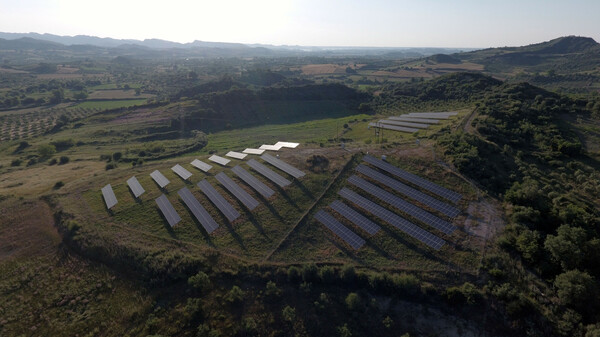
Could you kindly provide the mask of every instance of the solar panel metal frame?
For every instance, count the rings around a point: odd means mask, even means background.
[[[264,197],[267,198],[271,197],[276,192],[255,177],[250,173],[243,168],[239,166],[234,166],[231,170],[241,179],[259,193]]]
[[[197,159],[194,159],[191,163],[191,165],[203,171],[204,172],[208,172],[213,166],[201,161]]]
[[[107,209],[110,209],[115,206],[118,202],[113,190],[111,184],[107,184],[101,189],[103,196]]]
[[[372,122],[368,124],[370,125],[368,126],[374,127],[396,131],[410,133],[414,133],[419,131],[419,129],[404,127],[391,125],[387,124],[377,123]]]
[[[165,218],[171,227],[172,227],[181,221],[181,218],[176,211],[173,206],[168,199],[164,193],[162,195],[155,199],[155,201],[162,213]]]
[[[247,162],[248,165],[259,173],[279,186],[283,188],[291,184],[292,182],[283,177],[262,164],[253,159],[252,159]]]
[[[403,170],[393,165],[368,155],[364,155],[363,160],[370,164],[375,166],[391,174],[427,190],[443,198],[451,201],[455,203],[458,203],[462,197],[462,195],[438,185],[428,180]]]
[[[439,250],[445,243],[445,241],[437,236],[423,229],[409,221],[367,199],[352,191],[347,188],[342,188],[338,193],[338,195],[371,213],[415,239],[436,250]]]
[[[178,191],[178,194],[195,217],[209,234],[216,230],[219,226],[206,210],[193,195],[190,190],[186,186]]]
[[[280,146],[279,145],[286,148],[295,148],[300,145],[299,143],[289,142],[285,142],[279,141],[275,144],[273,145],[278,146]]]
[[[276,151],[280,150],[283,147],[280,145],[272,145],[264,144],[260,146],[259,149],[263,150]]]
[[[161,188],[163,188],[169,184],[171,182],[158,170],[154,170],[150,175],[153,179],[159,186]]]
[[[266,151],[263,149],[259,149],[247,148],[241,152],[248,154],[259,155],[264,154],[262,153]]]
[[[438,124],[440,120],[432,119],[426,119],[415,117],[404,116],[406,115],[402,116],[391,116],[386,119],[391,120],[396,120],[401,121],[414,122],[426,124]]]
[[[233,151],[229,151],[229,152],[225,154],[225,156],[241,160],[245,158],[247,155],[248,154]]]
[[[170,169],[183,179],[186,180],[188,180],[192,175],[192,173],[185,169],[185,168],[178,164],[177,164]]]
[[[197,183],[197,185],[201,190],[208,198],[225,216],[231,223],[238,218],[240,214],[217,190],[205,179]]]
[[[433,209],[451,218],[456,217],[461,211],[457,208],[409,186],[402,183],[363,164],[359,164],[356,168],[356,171],[370,178],[375,180],[381,184],[387,186],[400,193],[410,198],[428,206]]]
[[[208,158],[210,160],[219,164],[223,166],[226,166],[230,161],[230,160],[216,155],[212,155],[212,156]]]
[[[137,198],[142,195],[145,191],[135,176],[133,176],[127,180],[127,183],[130,189],[136,198]]]
[[[328,206],[330,207],[345,218],[371,235],[376,234],[381,228],[381,227],[358,212],[345,204],[339,200],[335,200]]]
[[[393,120],[389,120],[381,119],[383,120],[379,120],[379,123],[397,126],[401,126],[420,129],[425,129],[429,127],[431,125],[426,124],[401,121]]]
[[[223,172],[219,172],[215,177],[220,183],[240,201],[250,210],[254,210],[254,209],[261,204],[238,185],[228,176]]]
[[[354,249],[357,250],[365,244],[365,240],[349,229],[337,220],[331,215],[323,210],[319,210],[315,215],[314,218],[318,221],[324,225],[336,235],[343,240]]]
[[[260,158],[270,164],[292,176],[297,179],[302,177],[305,176],[305,173],[291,165],[283,161],[268,154],[263,154]]]
[[[363,190],[373,196],[393,206],[401,211],[422,222],[444,233],[449,235],[456,230],[456,226],[426,211],[419,207],[412,204],[397,196],[382,189],[355,175],[353,175],[346,181]]]

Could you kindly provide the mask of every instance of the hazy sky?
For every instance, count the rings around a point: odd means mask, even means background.
[[[323,46],[455,47],[487,47],[514,46],[540,42],[567,35],[578,35],[591,37],[600,42],[600,0],[446,0],[343,0],[212,0],[208,1],[160,0],[0,0],[0,32],[33,32],[63,35],[91,35],[105,37],[138,39],[157,38],[180,42],[207,41]]]

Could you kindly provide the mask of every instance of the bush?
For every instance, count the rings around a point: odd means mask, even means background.
[[[356,310],[360,309],[362,306],[362,301],[360,297],[357,293],[352,292],[348,294],[345,300],[345,303],[348,309],[353,311]]]
[[[281,290],[277,287],[276,283],[272,281],[268,281],[266,285],[265,294],[268,296],[272,297],[276,297],[280,296],[281,292]]]
[[[334,282],[335,280],[335,270],[330,266],[325,266],[319,270],[319,277],[323,283],[329,284]]]
[[[191,276],[188,280],[188,284],[194,288],[200,290],[198,291],[203,291],[209,288],[211,283],[208,275],[201,271],[195,275]]]
[[[234,285],[231,290],[227,293],[226,298],[227,301],[231,303],[235,303],[240,302],[243,300],[245,294],[241,288],[235,285]]]
[[[36,158],[32,158],[27,162],[27,166],[31,166],[37,163],[37,159]]]
[[[282,316],[285,321],[292,323],[294,322],[296,317],[296,313],[295,308],[293,308],[289,306],[285,306],[282,311]]]
[[[356,278],[356,272],[353,266],[350,265],[346,265],[342,268],[340,277],[344,282],[351,283],[355,282]]]
[[[58,181],[54,186],[53,189],[56,190],[57,190],[64,186],[64,183],[62,181]]]
[[[59,165],[63,165],[69,162],[70,160],[70,158],[66,156],[61,156],[59,161]]]
[[[45,144],[38,146],[38,153],[42,160],[50,157],[54,154],[56,153],[56,148],[54,145],[50,144]]]
[[[107,170],[115,169],[117,166],[116,164],[112,163],[108,163],[105,168]]]
[[[119,161],[122,157],[122,153],[120,152],[116,152],[112,154],[112,159],[115,161]]]
[[[290,266],[288,269],[287,274],[288,280],[291,282],[297,282],[300,278],[300,270],[295,266]]]
[[[318,270],[317,266],[313,263],[305,265],[304,265],[302,269],[302,278],[304,282],[309,282],[313,281],[317,279]]]
[[[56,158],[52,158],[49,162],[48,165],[51,166],[57,164],[57,160]]]

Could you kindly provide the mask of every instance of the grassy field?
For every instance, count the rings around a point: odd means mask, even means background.
[[[79,104],[75,106],[81,108],[102,109],[113,109],[117,108],[128,107],[145,103],[147,101],[144,99],[134,99],[130,100],[126,100],[94,101],[86,101]]]

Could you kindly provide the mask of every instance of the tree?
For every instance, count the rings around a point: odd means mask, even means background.
[[[344,325],[337,328],[338,333],[340,337],[351,337],[352,335],[351,331],[346,323]]]
[[[272,281],[268,281],[266,285],[265,293],[267,296],[276,297],[280,295],[281,294],[281,290],[277,287],[276,283]]]
[[[541,252],[541,245],[540,247],[541,236],[539,232],[535,231],[528,230],[524,230],[517,238],[516,242],[517,250],[519,250],[525,260],[531,263],[537,261]]]
[[[54,145],[48,144],[43,144],[38,147],[38,153],[40,157],[42,160],[47,159],[56,153],[56,148]]]
[[[357,293],[351,292],[353,293],[349,293],[345,300],[346,305],[349,310],[355,310],[359,309],[362,305],[362,301],[360,297]]]
[[[226,300],[232,303],[241,302],[243,299],[245,294],[241,288],[235,285],[231,289],[226,296]]]
[[[296,317],[296,313],[295,308],[293,308],[289,306],[285,306],[282,311],[282,316],[285,321],[292,323],[294,322]]]
[[[576,270],[571,270],[557,276],[554,282],[558,297],[561,303],[575,308],[583,308],[586,304],[595,299],[594,289],[595,291],[594,278],[587,273]]]
[[[557,230],[557,235],[548,235],[545,242],[544,246],[550,253],[554,261],[558,262],[564,270],[569,270],[577,268],[580,265],[584,258],[582,249],[585,246],[587,235],[584,229],[570,226],[568,225],[562,225]]]
[[[57,104],[63,101],[64,99],[64,90],[61,88],[59,88],[52,91],[52,95],[50,99],[50,103],[53,104]]]
[[[198,291],[203,291],[209,288],[211,283],[208,275],[201,271],[195,275],[191,276],[188,280],[188,284],[194,288],[200,290]]]

